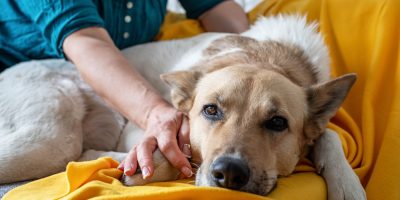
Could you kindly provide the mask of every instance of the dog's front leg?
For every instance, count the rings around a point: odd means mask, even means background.
[[[318,173],[323,176],[327,184],[328,192],[328,199],[331,200],[361,200],[366,199],[366,195],[358,177],[353,170],[347,161],[344,154],[339,137],[335,132],[327,128],[326,131],[316,142],[313,150],[314,162],[316,166]]]
[[[153,153],[153,158],[154,172],[152,177],[145,179],[142,178],[142,174],[139,169],[133,176],[129,176],[123,175],[121,179],[121,181],[124,185],[131,186],[144,185],[148,183],[157,182],[168,181],[177,180],[180,174],[180,172],[171,165],[162,154],[158,149]]]

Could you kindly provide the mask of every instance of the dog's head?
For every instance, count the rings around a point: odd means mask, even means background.
[[[192,147],[193,161],[201,164],[196,177],[196,184],[203,186],[217,186],[264,195],[271,191],[275,185],[279,175],[288,175],[292,173],[300,158],[304,155],[306,147],[312,144],[324,131],[329,120],[335,113],[345,98],[356,78],[354,74],[346,75],[324,83],[305,87],[295,83],[282,74],[268,67],[249,64],[239,64],[221,68],[213,71],[203,72],[194,70],[174,72],[162,75],[161,78],[170,86],[172,103],[178,109],[188,114],[190,121],[190,135]]]

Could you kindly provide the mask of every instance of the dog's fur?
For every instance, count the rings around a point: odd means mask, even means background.
[[[192,162],[199,167],[196,177],[196,185],[219,186],[212,177],[211,170],[219,158],[235,159],[245,163],[249,170],[248,183],[235,189],[264,195],[272,190],[279,176],[286,176],[292,173],[299,160],[307,154],[310,147],[316,168],[327,181],[329,199],[365,199],[365,193],[358,179],[345,159],[338,135],[325,127],[329,120],[336,112],[355,80],[355,74],[346,75],[329,81],[329,55],[322,38],[316,31],[316,24],[307,25],[305,18],[294,16],[279,16],[259,19],[250,30],[240,35],[228,34],[205,34],[190,39],[146,44],[124,50],[126,56],[166,99],[171,91],[171,103],[178,109],[186,113],[190,119],[191,144],[193,153]],[[25,62],[9,69],[0,75],[0,167],[1,183],[43,177],[63,170],[67,162],[78,159],[87,160],[104,155],[110,155],[120,161],[126,153],[109,152],[114,150],[126,152],[140,140],[142,131],[129,122],[124,128],[125,121],[122,116],[108,108],[105,104],[81,79],[72,65],[58,60]],[[154,155],[155,173],[151,179],[143,180],[139,174],[129,177],[123,176],[123,182],[128,185],[141,185],[149,182],[173,180],[178,177],[178,173],[157,150]],[[272,123],[276,117],[287,122],[287,127],[277,130]],[[210,117],[204,110],[211,104],[218,114]]]

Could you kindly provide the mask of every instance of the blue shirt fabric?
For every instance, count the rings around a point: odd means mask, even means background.
[[[117,47],[121,49],[131,46],[151,41],[157,34],[166,14],[166,8],[167,0],[0,0],[0,71],[19,62],[35,59],[54,58],[64,58],[62,47],[63,42],[66,37],[76,31],[85,28],[95,26],[102,27],[106,29]],[[223,0],[179,0],[185,9],[188,18],[196,18],[209,9],[221,2]]]

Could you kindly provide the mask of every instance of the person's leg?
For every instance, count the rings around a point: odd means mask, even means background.
[[[85,113],[84,102],[80,91],[77,85],[69,78],[76,76],[71,67],[67,70],[70,75],[64,75],[58,72],[65,70],[65,61],[51,61],[49,62],[30,62],[21,64],[13,67],[0,74],[0,183],[5,183],[44,177],[64,170],[69,161],[77,159],[81,153],[82,149],[82,121]]]

